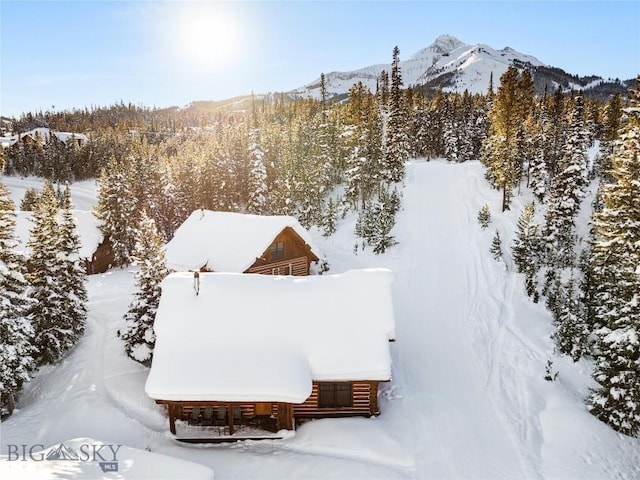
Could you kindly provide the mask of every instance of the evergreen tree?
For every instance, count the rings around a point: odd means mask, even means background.
[[[480,211],[479,210],[478,216],[477,218],[479,222],[482,229],[484,229],[488,228],[488,227],[491,222],[491,214],[490,209],[488,204],[484,204]]]
[[[501,238],[498,230],[496,230],[491,245],[490,252],[495,260],[503,261],[503,256]]]
[[[111,157],[107,168],[102,172],[99,183],[98,202],[95,207],[94,214],[100,222],[100,229],[103,236],[111,241],[114,255],[114,265],[121,266],[130,264],[132,260],[132,254],[135,244],[135,231],[137,208],[137,201],[132,187],[130,175],[128,175],[127,168],[123,163],[117,161],[115,157]]]
[[[526,205],[517,223],[517,233],[512,250],[513,254],[513,260],[518,272],[525,274],[525,285],[527,293],[537,304],[538,294],[536,286],[536,278],[539,268],[539,247],[538,226],[535,222],[535,210],[534,203],[532,202]]]
[[[382,129],[379,113],[374,103],[373,97],[369,91],[360,81],[359,82],[350,89],[347,111],[347,124],[344,128],[343,134],[348,151],[345,175],[345,191],[344,201],[351,207],[364,209],[381,182],[385,180],[384,167],[382,163],[382,148],[380,142]]]
[[[483,147],[482,160],[487,168],[486,177],[494,187],[502,189],[503,195],[502,210],[506,211],[509,207],[513,187],[517,177],[518,153],[518,133],[523,120],[519,103],[520,98],[518,94],[518,69],[511,65],[500,78],[500,85],[494,99],[489,113],[490,123],[489,134]]]
[[[579,209],[581,201],[584,198],[587,180],[586,131],[584,130],[582,97],[578,96],[571,114],[569,132],[563,150],[561,161],[558,165],[559,171],[552,181],[546,216],[545,231],[549,265],[558,268],[563,268],[571,266],[574,260],[575,226],[575,218]]]
[[[489,82],[486,95],[489,102],[492,102],[495,93],[494,90],[493,71],[491,71],[490,74]]]
[[[321,72],[320,79],[320,86],[321,104],[323,111],[326,107],[327,98],[326,81],[325,74]]]
[[[32,220],[33,224],[27,244],[31,249],[30,265],[31,269],[27,277],[31,285],[31,296],[37,303],[37,307],[33,311],[33,319],[35,330],[34,342],[38,352],[37,357],[39,364],[55,363],[70,349],[74,346],[82,332],[75,324],[67,307],[67,292],[64,291],[63,278],[67,273],[66,266],[59,249],[60,228],[57,221],[58,206],[52,186],[49,182],[45,182],[43,193],[33,213]]]
[[[367,244],[373,247],[373,252],[377,254],[383,253],[390,247],[397,244],[394,237],[389,234],[395,224],[395,216],[400,208],[400,198],[397,192],[388,193],[383,189],[378,200],[369,205],[361,211],[356,226],[356,235],[363,238]]]
[[[549,108],[547,109],[549,122],[548,123],[546,136],[548,141],[546,148],[545,157],[550,178],[554,178],[558,171],[558,165],[562,156],[562,149],[565,139],[565,128],[566,124],[565,117],[565,99],[560,86],[558,86],[554,93],[553,97],[549,97]]]
[[[593,267],[598,286],[596,296],[598,321],[603,325],[597,330],[596,367],[593,376],[598,385],[593,391],[590,398],[590,408],[593,414],[622,433],[636,436],[640,435],[640,248],[640,153],[640,77],[637,78],[636,88],[629,91],[629,104],[624,110],[623,128],[620,140],[616,143],[611,161],[613,182],[604,186],[601,193],[604,207],[593,215],[593,225],[596,239],[593,248]]]
[[[249,196],[249,200],[247,206],[247,212],[257,214],[263,214],[268,213],[268,209],[267,205],[268,201],[267,172],[263,161],[264,155],[260,144],[259,131],[257,128],[250,131],[249,146]]]
[[[140,269],[135,273],[137,291],[125,317],[127,329],[122,337],[125,342],[125,349],[128,355],[133,359],[148,366],[151,362],[155,343],[155,334],[153,330],[153,326],[161,294],[161,282],[169,273],[166,265],[166,261],[161,239],[156,229],[154,221],[143,212],[137,231],[137,241],[133,257]]]
[[[58,258],[61,262],[61,274],[58,280],[63,297],[66,313],[66,320],[71,326],[77,339],[84,333],[87,315],[87,293],[85,285],[86,279],[86,272],[79,256],[80,241],[76,231],[76,226],[73,214],[73,205],[71,199],[70,187],[67,182],[64,190],[59,228],[58,247]]]
[[[24,195],[20,205],[20,211],[33,211],[34,206],[38,201],[40,195],[37,189],[33,188],[27,188]]]
[[[557,296],[557,302],[556,315],[554,318],[556,326],[554,337],[559,350],[564,354],[568,355],[575,361],[579,360],[588,350],[588,336],[590,332],[585,324],[580,302],[576,297],[573,280],[571,280],[565,285],[561,285],[561,290]]]
[[[405,167],[404,164],[408,158],[410,153],[410,147],[406,129],[406,112],[404,106],[402,94],[402,87],[403,83],[399,63],[399,48],[395,46],[393,52],[390,92],[389,93],[389,115],[386,127],[386,141],[384,147],[384,153],[385,157],[383,173],[383,180],[388,183],[399,182],[403,179]]]
[[[324,231],[323,235],[327,237],[332,235],[336,230],[337,209],[332,197],[330,197],[325,215],[324,222]]]
[[[544,200],[550,180],[545,156],[548,149],[547,145],[548,141],[547,136],[547,130],[548,120],[545,103],[541,101],[539,118],[532,120],[528,130],[528,135],[531,141],[531,148],[529,164],[529,180],[528,185],[532,190],[537,199],[542,202]]]
[[[15,250],[18,243],[15,239],[14,234],[16,223],[14,205],[4,184],[0,183],[0,293],[0,362],[0,416],[13,411],[14,396],[30,378],[30,372],[34,367],[33,327],[30,313],[34,304],[28,295],[28,285],[25,277],[26,267],[24,260]]]
[[[621,95],[618,93],[605,105],[603,115],[602,136],[598,154],[595,161],[595,169],[597,174],[608,182],[613,180],[609,173],[611,166],[611,156],[613,152],[613,146],[619,132],[622,113],[622,104]]]

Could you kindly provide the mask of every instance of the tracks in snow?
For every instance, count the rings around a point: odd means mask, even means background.
[[[527,404],[529,394],[524,376],[518,370],[520,355],[538,356],[534,346],[528,344],[513,325],[514,310],[512,305],[517,279],[499,268],[489,256],[486,235],[477,224],[476,215],[481,205],[476,205],[484,185],[480,166],[431,162],[412,165],[408,171],[405,205],[409,207],[399,216],[397,229],[402,248],[409,249],[398,272],[395,290],[398,306],[398,365],[394,367],[396,382],[401,382],[405,395],[404,404],[415,428],[416,476],[421,477],[474,477],[509,478],[540,477],[539,439],[540,426],[530,421],[529,411],[536,408]],[[438,182],[430,181],[428,175],[438,175]]]

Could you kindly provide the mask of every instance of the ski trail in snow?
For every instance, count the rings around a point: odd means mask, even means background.
[[[405,392],[404,404],[416,433],[411,438],[415,441],[416,473],[417,477],[448,478],[523,478],[532,474],[532,468],[523,468],[520,445],[513,445],[512,436],[504,425],[486,383],[486,365],[478,361],[474,344],[475,338],[474,312],[486,309],[484,303],[489,287],[477,264],[476,225],[469,225],[475,214],[465,198],[465,193],[478,186],[469,183],[459,166],[442,162],[429,162],[410,166],[405,193],[406,204],[411,205],[411,210],[405,210],[398,217],[397,233],[402,246],[409,244],[413,250],[403,257],[406,261],[398,271],[395,289],[397,304],[399,364],[394,370],[403,372],[399,379]],[[442,178],[439,183],[428,182],[426,176],[437,173]],[[500,339],[490,348],[499,355]],[[422,191],[425,185],[430,185],[431,192]],[[409,292],[422,292],[418,297]]]

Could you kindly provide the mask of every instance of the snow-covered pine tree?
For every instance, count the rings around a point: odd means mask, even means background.
[[[614,143],[618,136],[622,114],[622,102],[620,92],[610,99],[604,107],[602,118],[602,132],[600,144],[594,167],[598,175],[607,182],[612,181],[609,172],[611,168],[611,157]]]
[[[33,211],[34,206],[37,202],[39,198],[39,193],[37,189],[33,188],[26,188],[23,198],[20,205],[20,211]]]
[[[331,236],[336,231],[337,209],[336,204],[333,200],[333,197],[330,196],[323,222],[324,226],[324,231],[323,235],[327,237]]]
[[[570,267],[574,262],[575,226],[575,218],[579,209],[581,201],[584,198],[588,175],[587,171],[586,136],[583,121],[583,105],[581,96],[577,96],[570,116],[569,131],[562,152],[562,156],[558,166],[558,172],[552,181],[545,221],[545,228],[544,233],[549,266],[560,268]]]
[[[380,193],[380,197],[361,211],[356,224],[355,234],[365,240],[367,244],[373,247],[373,251],[377,254],[384,253],[386,249],[396,244],[395,238],[389,233],[395,224],[395,216],[400,208],[400,196],[395,190],[389,194],[384,188]]]
[[[559,350],[564,354],[569,355],[574,361],[578,361],[588,350],[588,339],[589,331],[584,321],[583,314],[579,300],[576,296],[573,278],[566,284],[561,284],[561,291],[557,296],[557,305],[554,318],[556,326],[554,337]]]
[[[260,132],[258,128],[254,128],[249,133],[249,175],[248,184],[249,198],[246,209],[248,213],[259,214],[264,214],[268,213],[268,208],[267,204],[268,200],[267,172],[264,163],[264,153],[260,141]]]
[[[31,296],[37,303],[37,307],[33,311],[33,322],[35,330],[34,344],[37,350],[37,359],[40,364],[56,363],[77,342],[79,335],[68,315],[65,292],[63,291],[62,278],[66,274],[65,267],[59,248],[60,229],[57,221],[58,205],[51,185],[47,180],[42,194],[33,212],[32,221],[33,225],[30,231],[30,237],[27,245],[31,248],[30,271],[27,276],[32,288]]]
[[[404,163],[408,159],[410,152],[410,144],[406,129],[406,119],[407,117],[402,95],[402,87],[403,83],[399,63],[400,50],[396,45],[393,50],[392,58],[391,81],[389,97],[389,112],[388,121],[386,125],[386,141],[384,144],[384,158],[383,179],[387,184],[403,181],[405,168]]]
[[[461,122],[459,117],[458,108],[456,108],[456,96],[448,95],[445,102],[443,133],[444,155],[447,160],[459,160],[461,155],[459,149],[460,137],[463,135]]]
[[[513,256],[513,260],[518,272],[525,274],[525,287],[528,295],[533,298],[537,304],[538,294],[536,286],[536,276],[540,267],[539,250],[540,240],[538,234],[538,226],[535,222],[535,210],[534,203],[532,202],[526,205],[517,222],[517,232],[512,249]]]
[[[126,167],[123,162],[117,161],[115,157],[110,157],[107,168],[100,175],[98,201],[94,209],[94,214],[100,222],[100,229],[103,236],[111,241],[114,255],[114,265],[119,266],[129,265],[132,260],[132,253],[135,246],[136,199],[134,193]]]
[[[137,229],[137,239],[135,251],[133,257],[139,268],[135,275],[137,290],[135,297],[124,317],[126,322],[126,330],[122,336],[127,354],[133,359],[147,366],[151,363],[155,341],[155,335],[153,328],[156,312],[160,301],[161,291],[160,284],[169,272],[161,239],[153,222],[144,211]]]
[[[395,223],[395,216],[400,208],[400,197],[396,190],[390,193],[383,189],[379,199],[373,206],[372,212],[376,222],[372,237],[369,242],[373,247],[373,252],[377,254],[384,253],[390,247],[398,243],[390,233]]]
[[[73,206],[71,198],[70,185],[66,183],[62,201],[61,220],[59,226],[58,248],[59,252],[58,257],[61,262],[61,275],[58,281],[64,299],[67,321],[78,339],[84,331],[87,317],[87,293],[85,284],[86,280],[86,272],[79,256],[80,241],[76,231],[76,226],[73,214]]]
[[[599,386],[590,393],[589,404],[592,413],[621,433],[636,436],[640,436],[640,248],[640,144],[640,75],[636,81],[636,87],[629,92],[628,106],[624,110],[623,126],[620,138],[616,143],[611,161],[613,182],[601,188],[604,207],[593,215],[595,242],[593,246],[593,271],[597,281],[596,310],[598,320],[604,326],[596,331],[597,341],[595,352],[596,367],[593,376]]]
[[[347,124],[343,128],[342,136],[347,148],[347,159],[345,173],[345,190],[344,201],[348,206],[362,211],[366,206],[375,190],[383,179],[382,171],[385,167],[381,165],[381,146],[379,141],[381,133],[378,111],[373,102],[373,97],[367,87],[359,82],[349,90],[349,103],[347,107]]]
[[[4,184],[0,182],[0,293],[0,362],[0,416],[12,413],[15,395],[30,378],[30,372],[35,366],[33,340],[33,327],[30,314],[34,303],[27,294],[28,286],[25,276],[26,272],[26,262],[15,250],[18,242],[14,238],[16,219],[13,203]]]
[[[159,232],[164,242],[167,242],[173,238],[175,231],[183,222],[187,216],[183,212],[186,205],[180,205],[183,199],[176,185],[173,168],[166,159],[162,159],[157,166],[158,172],[158,190],[155,192],[151,201],[154,207],[154,218]]]
[[[548,121],[546,117],[546,108],[544,103],[542,103],[540,117],[533,125],[531,135],[532,149],[529,167],[529,186],[538,200],[542,202],[544,200],[550,180],[545,158],[545,153],[547,150],[546,125]]]
[[[491,222],[491,212],[488,204],[485,203],[480,210],[477,217],[479,223],[482,229],[484,229],[488,228],[488,227]]]
[[[496,230],[491,245],[490,252],[495,260],[503,261],[503,256],[501,238],[498,230]]]

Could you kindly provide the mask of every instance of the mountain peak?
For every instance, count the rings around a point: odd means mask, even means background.
[[[553,88],[560,86],[565,89],[581,89],[593,83],[595,77],[582,79],[565,73],[559,74],[558,69],[546,65],[532,55],[522,53],[508,46],[501,50],[497,50],[485,44],[468,45],[452,35],[446,34],[437,37],[431,45],[418,51],[406,60],[399,62],[404,86],[419,86],[425,89],[434,90],[439,87],[446,91],[477,93],[481,94],[486,92],[492,75],[495,89],[499,84],[499,79],[509,66],[515,66],[520,69],[527,67],[532,69],[538,89],[547,84]],[[325,75],[325,84],[328,97],[345,97],[354,83],[361,82],[374,92],[382,70],[390,71],[390,63],[381,63],[346,72],[332,72]],[[289,92],[296,96],[320,98],[320,78],[312,82]]]
[[[438,53],[443,54],[447,54],[460,47],[466,44],[455,37],[447,34],[445,34],[437,37],[436,39],[428,48]]]

